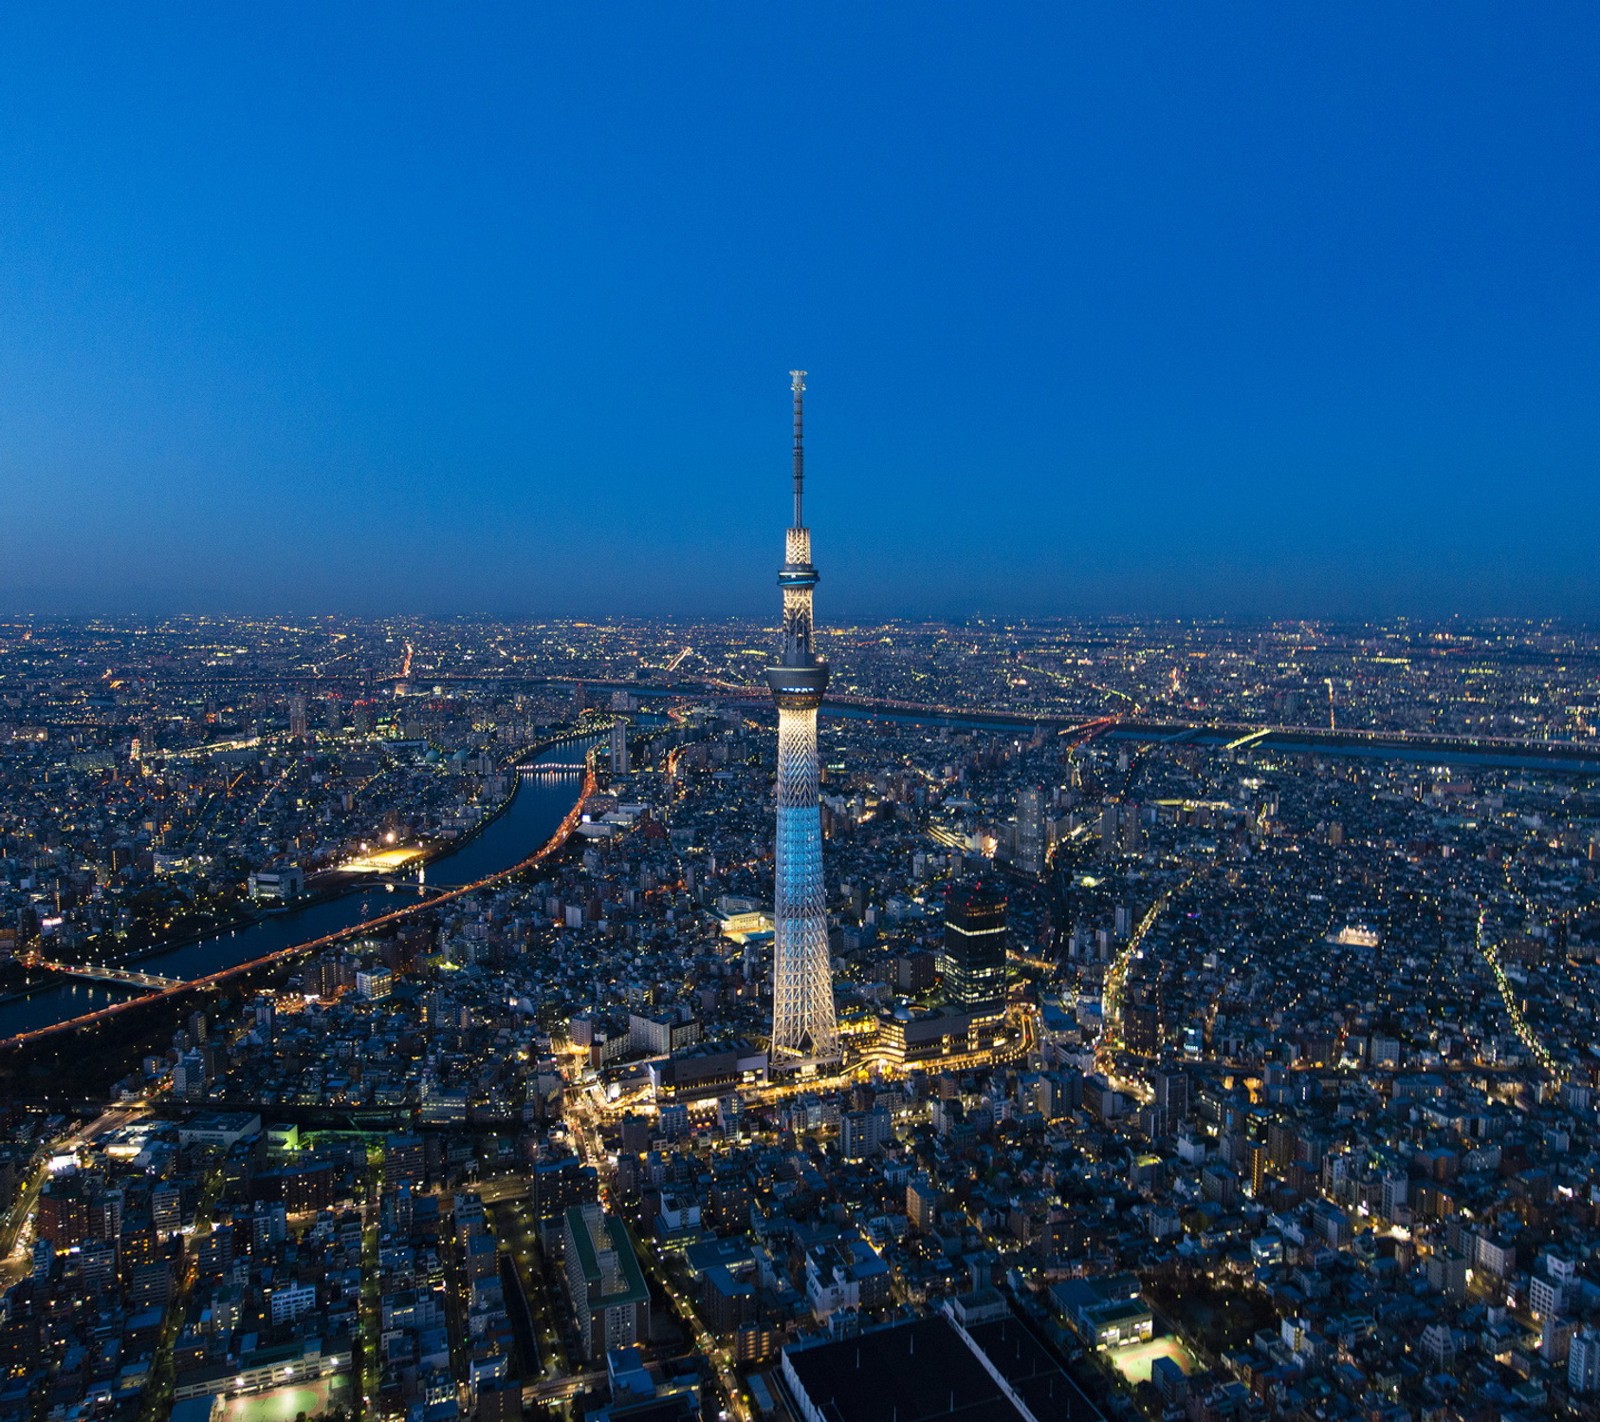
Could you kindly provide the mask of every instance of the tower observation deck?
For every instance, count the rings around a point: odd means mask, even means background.
[[[803,415],[804,371],[793,371],[793,523],[786,534],[786,556],[778,578],[782,596],[782,633],[778,661],[765,672],[778,712],[773,984],[774,1014],[770,1056],[774,1068],[836,1062],[840,1055],[831,978],[822,859],[816,716],[828,682],[829,666],[813,649],[813,590],[820,577],[811,560],[810,534],[803,521]]]

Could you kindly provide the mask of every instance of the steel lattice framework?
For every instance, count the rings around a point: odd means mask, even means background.
[[[770,1055],[775,1065],[835,1062],[840,1056],[831,979],[822,857],[816,715],[828,681],[828,664],[813,652],[813,589],[820,576],[811,562],[810,536],[802,521],[804,371],[791,372],[794,416],[794,522],[786,537],[786,560],[778,576],[784,605],[780,659],[766,673],[778,710],[777,801],[775,864],[774,1016]]]

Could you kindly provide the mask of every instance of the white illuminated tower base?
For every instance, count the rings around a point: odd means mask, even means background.
[[[783,631],[780,661],[765,672],[778,710],[777,795],[775,861],[774,1018],[769,1060],[775,1069],[837,1063],[840,1053],[831,979],[819,801],[820,782],[817,746],[817,714],[828,680],[828,664],[812,652],[812,595],[819,576],[811,562],[809,533],[803,523],[802,396],[804,371],[792,374],[794,421],[794,523],[786,535],[786,561],[778,576],[783,595]]]

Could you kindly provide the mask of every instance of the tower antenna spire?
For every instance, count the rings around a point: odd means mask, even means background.
[[[794,528],[803,528],[802,502],[804,475],[803,440],[803,399],[805,370],[791,370],[793,401],[793,446]]]

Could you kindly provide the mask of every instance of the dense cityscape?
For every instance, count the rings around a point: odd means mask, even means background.
[[[1597,1160],[1600,749],[1592,739],[1599,640],[1579,629],[1517,624],[895,623],[818,632],[834,672],[815,738],[836,1059],[788,1064],[773,1056],[775,736],[767,629],[745,624],[9,619],[0,631],[0,925],[5,991],[3,1418],[231,1417],[860,1417],[1439,1418],[1595,1416],[1600,1374]],[[517,828],[465,881],[451,862]]]

